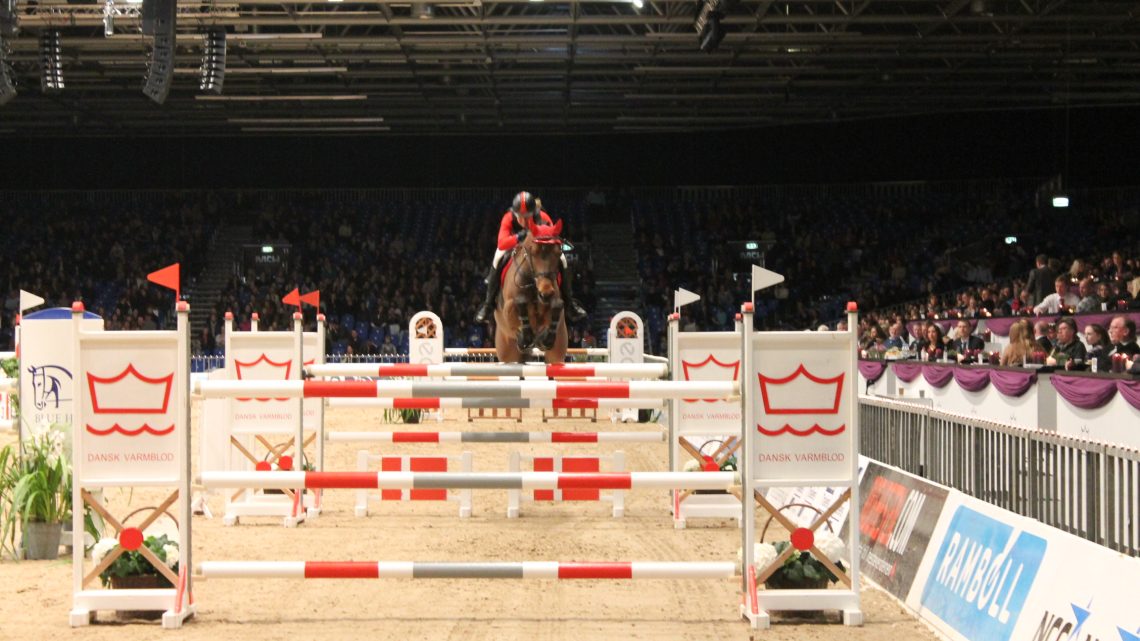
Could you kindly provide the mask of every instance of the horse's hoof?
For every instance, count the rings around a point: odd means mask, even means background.
[[[544,332],[538,337],[537,341],[538,347],[543,351],[549,351],[553,346],[556,339],[556,334],[549,332]]]
[[[524,351],[530,348],[534,345],[535,337],[533,331],[519,330],[517,337],[517,341],[519,349]]]

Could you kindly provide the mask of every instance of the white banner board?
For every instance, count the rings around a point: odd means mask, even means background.
[[[751,468],[753,477],[762,485],[767,480],[789,481],[798,479],[815,483],[823,481],[851,482],[857,454],[854,437],[857,400],[853,394],[853,332],[760,332],[753,335],[754,360],[757,376],[748,381],[755,422],[749,429],[756,430],[757,446]]]

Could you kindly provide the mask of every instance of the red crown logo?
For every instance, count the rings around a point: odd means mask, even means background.
[[[698,363],[693,363],[682,361],[684,380],[689,381],[709,381],[738,380],[740,361],[738,360],[728,363],[719,361],[711,353],[706,359]],[[706,402],[717,402],[721,399],[693,399],[685,398],[685,402],[692,403],[702,400]],[[731,372],[731,379],[728,377]]]
[[[838,414],[845,373],[829,378],[819,377],[807,371],[802,363],[792,374],[782,378],[774,378],[757,373],[765,412],[770,415],[789,414]],[[770,388],[781,387],[778,393],[770,393]]]
[[[167,414],[174,374],[154,378],[143,375],[136,370],[131,363],[122,372],[112,377],[102,377],[87,373],[87,379],[93,412],[97,414]]]
[[[255,360],[249,362],[234,360],[237,380],[290,380],[292,359],[280,362],[269,359],[267,355],[263,353]],[[259,397],[255,400],[263,402],[271,400],[269,397]],[[253,399],[246,397],[240,397],[235,400],[247,402]],[[287,398],[277,398],[272,400],[281,401],[288,400]]]
[[[239,361],[234,359],[237,380],[289,380],[291,372],[292,359],[280,362],[270,360],[264,352],[255,361]]]

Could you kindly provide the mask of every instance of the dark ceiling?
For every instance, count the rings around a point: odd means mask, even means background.
[[[17,0],[18,34],[5,40],[18,95],[0,109],[0,133],[18,137],[94,135],[168,136],[422,134],[669,132],[973,111],[1140,104],[1140,3],[1082,0],[744,0],[722,20],[726,36],[716,52],[701,52],[694,26],[697,2],[646,0],[640,9],[627,1],[484,1],[411,4],[392,0],[299,2],[256,0],[177,3],[177,56],[173,87],[164,105],[155,104],[142,94],[151,38],[141,35],[138,3],[116,0],[104,3]],[[222,95],[199,92],[204,34],[210,28],[225,28],[229,50]],[[49,92],[41,88],[40,37],[51,29],[62,34],[64,90]]]

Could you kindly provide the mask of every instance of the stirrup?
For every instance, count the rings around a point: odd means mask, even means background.
[[[493,315],[494,310],[492,305],[484,303],[476,313],[474,318],[476,323],[483,323],[488,321],[490,316]]]
[[[570,321],[578,321],[588,317],[588,312],[575,300],[571,299],[569,304],[566,308],[566,313]]]

